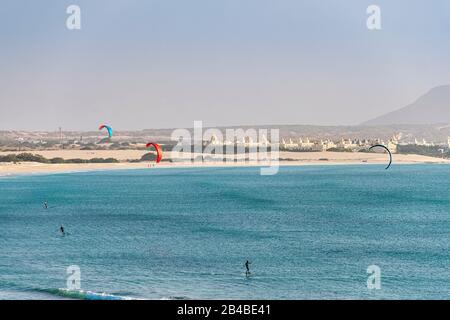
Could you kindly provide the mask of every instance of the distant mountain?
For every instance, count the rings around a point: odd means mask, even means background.
[[[435,124],[450,123],[450,85],[446,85],[433,88],[427,93],[419,98],[413,103],[405,107],[370,120],[361,125],[377,125],[412,124],[426,125],[429,124]]]

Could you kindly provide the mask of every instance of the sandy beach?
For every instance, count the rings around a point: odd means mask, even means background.
[[[60,157],[66,159],[78,158],[82,159],[101,158],[114,158],[122,162],[119,163],[98,163],[68,164],[49,164],[29,162],[11,163],[0,163],[0,176],[23,174],[42,174],[87,171],[103,170],[138,169],[153,168],[200,167],[223,166],[267,166],[268,162],[258,162],[254,161],[242,162],[230,162],[216,161],[194,162],[194,163],[178,161],[170,162],[164,161],[158,164],[146,162],[133,163],[127,162],[127,160],[140,158],[144,152],[137,150],[91,150],[87,151],[77,150],[51,150],[47,151],[38,151],[32,153],[41,155],[48,159],[56,157]],[[385,154],[379,153],[335,152],[280,152],[279,166],[323,165],[368,164],[378,164],[387,163],[389,157]],[[407,155],[393,154],[393,165],[402,164],[427,163],[450,163],[449,160],[418,155]],[[165,158],[170,159],[170,153],[165,153]],[[1,155],[11,154],[11,152],[0,152]]]

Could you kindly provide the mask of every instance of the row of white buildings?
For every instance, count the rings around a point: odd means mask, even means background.
[[[415,139],[414,143],[415,145],[424,146],[442,146],[442,144],[437,144],[433,142],[429,142],[424,139],[421,140]],[[447,147],[450,148],[450,137],[448,137],[447,143]]]
[[[343,138],[338,141],[334,141],[329,139],[312,140],[308,138],[302,139],[282,138],[279,144],[280,149],[284,150],[301,151],[326,151],[331,149],[335,149],[356,151],[369,148],[376,144],[382,144],[389,148],[393,153],[397,152],[397,148],[399,144],[404,144],[399,142],[401,138],[401,134],[398,134],[385,141],[381,139],[345,139]],[[268,146],[272,144],[264,135],[258,141],[254,141],[251,137],[246,137],[238,139],[236,138],[232,141],[222,141],[214,135],[212,135],[209,141],[204,141],[205,144],[218,145],[239,145],[247,147]],[[432,142],[428,142],[424,139],[421,140],[415,139],[413,143],[406,143],[422,146],[434,146],[439,145]],[[450,150],[450,137],[448,137],[447,146]]]
[[[332,149],[359,150],[363,148],[367,148],[375,144],[385,144],[383,140],[378,139],[374,140],[346,139],[341,139],[338,143],[328,139],[324,140],[310,140],[309,138],[303,139],[301,138],[294,141],[291,137],[287,139],[282,138],[278,146],[283,150],[326,151]],[[232,141],[227,139],[223,141],[213,134],[208,141],[204,141],[204,145],[224,145],[222,146],[232,145],[243,146],[248,147],[269,146],[273,144],[267,139],[265,135],[262,135],[258,142],[250,137],[246,137],[236,138]],[[388,141],[386,145],[392,152],[396,152],[397,148],[398,140],[395,136]]]
[[[238,145],[247,147],[270,146],[271,144],[265,135],[264,134],[260,137],[259,141],[255,141],[253,138],[248,136],[244,137],[239,137],[241,138],[236,137],[235,136],[233,140],[225,140],[223,141],[219,139],[216,135],[212,135],[208,141],[203,141],[204,146],[205,145],[221,145],[225,146],[230,145]]]
[[[326,151],[332,149],[354,150],[358,150],[371,147],[375,144],[382,144],[387,146],[394,154],[397,150],[398,140],[396,137],[393,137],[387,141],[387,143],[380,139],[371,140],[365,139],[364,140],[358,139],[342,139],[336,142],[328,139],[324,140],[318,140],[312,141],[308,138],[304,139],[306,140],[300,139],[294,142],[291,138],[287,139],[282,139],[280,144],[280,148],[287,150],[294,150],[317,151]]]
[[[325,151],[333,149],[358,150],[368,148],[376,144],[381,144],[387,146],[391,151],[395,153],[399,144],[412,144],[420,146],[440,146],[450,148],[450,137],[448,137],[446,145],[438,144],[433,142],[429,142],[424,139],[419,140],[415,139],[413,143],[400,143],[401,135],[395,135],[386,142],[381,139],[376,139],[372,140],[366,139],[363,140],[359,139],[342,139],[337,142],[330,140],[319,140],[311,141],[308,137],[304,140],[300,138],[296,142],[292,138],[282,139],[280,146],[282,149],[291,150]]]

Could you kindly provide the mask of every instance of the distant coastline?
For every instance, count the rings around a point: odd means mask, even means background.
[[[127,160],[138,158],[137,155],[143,153],[135,150],[91,150],[87,151],[75,150],[61,150],[59,151],[37,151],[33,153],[47,158],[58,157],[65,159],[69,159],[78,158],[82,159],[103,158],[113,158],[118,160],[118,162],[110,163],[40,163],[32,162],[0,163],[0,176],[59,173],[110,170],[142,169],[165,168],[185,168],[218,167],[267,166],[269,163],[261,162],[225,162],[219,161],[191,162],[167,161],[156,164],[152,161],[136,162],[131,162]],[[363,165],[374,164],[383,164],[387,162],[386,154],[380,153],[331,152],[293,152],[281,151],[279,157],[279,166],[329,165],[352,165],[359,164]],[[418,155],[395,154],[394,157],[393,165],[402,164],[423,164],[427,163],[444,164],[450,163],[450,160]],[[0,157],[11,153],[5,152],[0,152]],[[170,153],[166,153],[168,158]]]

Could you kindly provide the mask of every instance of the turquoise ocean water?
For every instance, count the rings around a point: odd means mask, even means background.
[[[0,178],[0,299],[54,299],[63,298],[106,299],[125,298],[148,299],[421,299],[429,298],[448,299],[450,292],[450,165],[397,165],[386,171],[382,165],[356,165],[352,166],[321,166],[283,167],[276,176],[260,176],[258,168],[155,169],[6,177]],[[79,265],[81,272],[81,292],[65,292],[67,275],[66,270],[69,265]],[[367,290],[367,268],[370,264],[381,267],[381,290]],[[245,277],[244,261],[251,260],[251,277]],[[58,233],[61,223],[70,234],[64,237]],[[46,210],[41,205],[47,199],[50,208]]]

